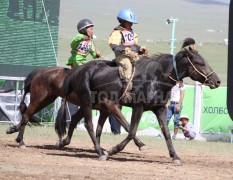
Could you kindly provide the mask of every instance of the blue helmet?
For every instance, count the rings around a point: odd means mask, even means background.
[[[118,20],[124,20],[130,22],[134,24],[137,24],[136,14],[130,9],[121,9],[118,14],[117,17]]]

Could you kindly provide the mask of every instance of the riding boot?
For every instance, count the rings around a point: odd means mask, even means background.
[[[125,103],[129,103],[132,99],[132,95],[131,97],[132,93],[131,94],[132,86],[132,82],[127,81],[123,81],[122,84],[123,89],[122,102]]]

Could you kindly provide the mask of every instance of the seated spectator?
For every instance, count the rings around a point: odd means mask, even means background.
[[[180,116],[179,120],[180,120],[182,124],[179,126],[180,130],[181,128],[185,137],[184,141],[185,140],[191,140],[195,138],[196,136],[196,131],[192,123],[189,122],[189,117],[187,115],[184,115]]]

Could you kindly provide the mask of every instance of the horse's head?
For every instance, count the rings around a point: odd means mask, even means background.
[[[218,88],[221,82],[219,78],[202,56],[198,53],[198,51],[190,49],[189,50],[185,49],[184,49],[177,53],[175,60],[176,58],[178,76],[181,78],[188,76],[193,80],[198,81],[208,86],[212,89]]]

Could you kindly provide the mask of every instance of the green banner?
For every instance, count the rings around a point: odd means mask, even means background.
[[[1,54],[0,59],[0,76],[24,77],[30,72],[34,69],[40,67],[49,67],[57,65],[56,59],[58,40],[59,16],[60,0],[43,0],[39,1],[35,0],[5,0],[0,2],[0,44],[1,42],[0,50]]]
[[[190,121],[192,122],[193,116],[194,96],[194,87],[192,86],[186,86],[184,99],[183,104],[182,114],[186,114],[190,117]],[[157,119],[153,112],[149,111],[145,112],[144,112],[141,119],[138,127],[139,129],[143,129],[151,127],[158,129],[160,129]],[[131,108],[127,107],[123,107],[122,110],[123,113],[128,122],[132,121],[131,120],[132,111]],[[171,129],[171,131],[174,127],[173,122],[173,118],[172,118],[169,125],[169,129]]]
[[[229,133],[229,131],[228,126],[232,126],[233,122],[229,116],[226,104],[226,100],[227,88],[223,87],[221,87],[217,89],[212,90],[208,87],[204,87],[203,90],[203,98],[202,115],[201,128],[201,132],[214,132]]]

